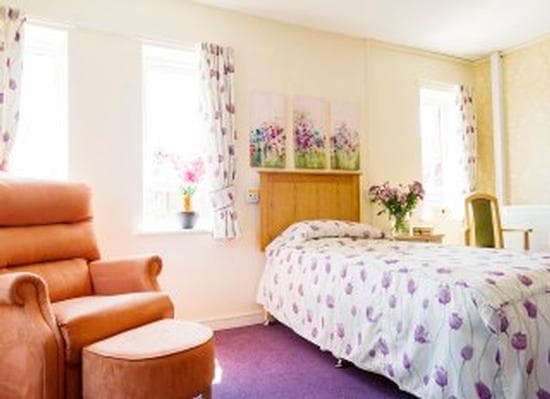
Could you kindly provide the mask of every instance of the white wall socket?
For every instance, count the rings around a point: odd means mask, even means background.
[[[253,188],[249,188],[248,190],[247,188],[246,198],[246,202],[251,204],[255,204],[259,203],[260,197],[260,193],[259,189]]]

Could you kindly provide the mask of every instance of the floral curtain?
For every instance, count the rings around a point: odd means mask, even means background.
[[[21,81],[22,63],[22,38],[25,19],[20,10],[7,7],[0,7],[0,171],[4,171],[8,168],[9,155],[15,139],[19,117],[19,102]]]
[[[457,102],[459,106],[460,118],[459,117],[460,126],[459,124],[460,133],[464,150],[463,152],[462,163],[467,179],[467,189],[470,193],[476,190],[477,171],[477,133],[476,118],[473,97],[473,87],[465,85],[460,85],[459,89]]]
[[[201,43],[200,48],[199,65],[201,78],[202,108],[206,132],[208,136],[208,150],[207,161],[211,186],[211,198],[214,215],[213,237],[219,239],[233,239],[240,236],[240,229],[235,208],[235,191],[234,187],[236,174],[235,142],[236,140],[234,90],[233,84],[235,71],[233,57],[233,49],[209,43]]]

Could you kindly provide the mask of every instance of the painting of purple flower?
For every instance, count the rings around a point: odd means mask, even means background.
[[[324,169],[326,164],[325,151],[325,137],[321,130],[323,124],[322,119],[324,104],[321,100],[312,98],[298,97],[294,99],[294,112],[293,121],[295,165],[296,168],[316,169]]]
[[[519,351],[521,350],[525,350],[527,346],[527,336],[520,332],[518,332],[513,335],[511,340],[511,344],[513,348]]]
[[[277,94],[258,91],[254,91],[251,95],[251,111],[250,118],[251,124],[249,140],[250,166],[255,167],[284,168],[286,163],[286,130],[284,125],[286,119],[285,112],[286,110],[285,97]]]
[[[359,112],[358,107],[354,104],[343,102],[332,102],[331,107],[332,133],[330,140],[331,168],[343,170],[358,170],[360,161],[360,148],[358,126]]]
[[[550,392],[549,392],[542,388],[538,388],[540,389],[537,392],[537,399],[550,399]]]

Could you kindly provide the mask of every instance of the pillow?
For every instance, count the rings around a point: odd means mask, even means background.
[[[314,239],[323,238],[333,238],[342,237],[372,239],[380,239],[385,237],[384,232],[367,224],[354,222],[333,220],[310,220],[295,223],[290,226],[276,239],[269,245],[273,247],[283,243],[291,243],[296,244]]]

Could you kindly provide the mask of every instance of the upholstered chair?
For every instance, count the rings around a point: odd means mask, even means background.
[[[468,246],[472,246],[494,248],[504,248],[503,232],[513,232],[522,233],[523,237],[523,245],[525,250],[530,250],[530,235],[533,229],[527,228],[502,228],[500,213],[497,198],[489,194],[483,193],[474,193],[465,198],[465,228],[464,232],[465,244]]]
[[[156,278],[161,270],[161,259],[157,256],[142,256],[124,259],[101,260],[92,225],[91,192],[84,184],[14,180],[0,177],[0,397],[5,399],[18,398],[39,399],[78,398],[81,394],[81,353],[83,348],[95,342],[122,332],[157,320],[173,317],[173,305],[167,294],[160,292]]]

